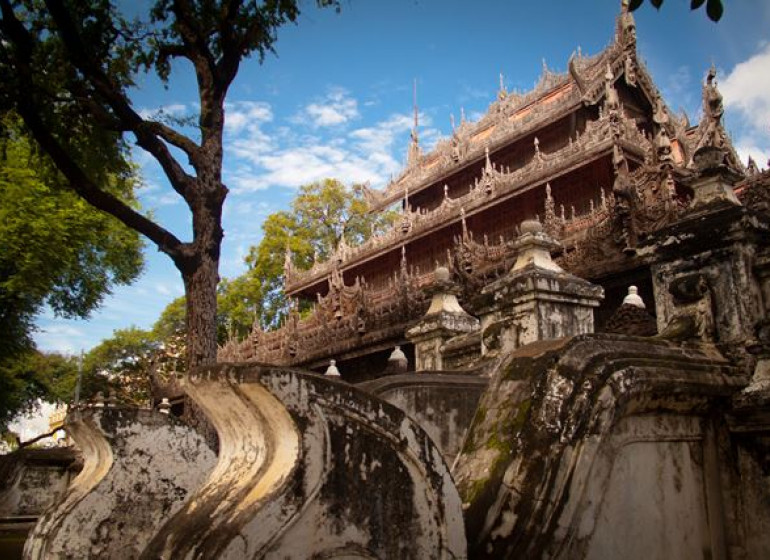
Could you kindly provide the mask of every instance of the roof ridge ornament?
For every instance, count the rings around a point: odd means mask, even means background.
[[[620,13],[617,19],[617,39],[625,52],[629,48],[636,49],[636,26],[635,19],[629,8],[629,4],[628,0],[621,0],[621,8]]]
[[[695,152],[705,147],[711,147],[723,150],[726,164],[743,174],[744,167],[727,136],[722,120],[724,112],[723,98],[717,86],[717,70],[713,61],[707,73],[706,79],[702,87],[702,100],[703,112],[699,126],[699,135],[689,167],[697,167],[694,157]]]
[[[620,44],[624,57],[623,63],[626,83],[631,86],[636,86],[637,82],[636,69],[636,48],[637,44],[635,20],[629,8],[629,4],[628,0],[621,0],[621,11],[618,17],[617,30],[617,37],[616,41]]]
[[[411,167],[419,163],[422,155],[419,143],[418,129],[419,125],[419,115],[417,101],[417,80],[415,77],[413,84],[413,101],[414,121],[412,130],[410,134],[410,142],[407,157],[407,166]]]
[[[289,245],[287,241],[285,252],[284,267],[284,274],[286,278],[292,275],[294,271],[294,267],[292,259],[292,252]]]
[[[499,77],[499,83],[498,100],[501,101],[505,100],[508,94],[504,84],[504,76],[502,72],[500,72]]]

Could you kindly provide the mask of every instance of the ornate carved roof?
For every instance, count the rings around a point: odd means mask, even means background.
[[[517,170],[501,169],[489,164],[489,154],[499,148],[540,129],[572,112],[580,105],[599,105],[607,95],[609,74],[612,84],[622,79],[630,85],[640,89],[652,105],[658,103],[668,113],[648,72],[636,55],[635,28],[633,18],[624,7],[618,20],[615,38],[607,48],[595,56],[586,57],[579,51],[569,59],[569,72],[558,74],[545,67],[536,88],[526,94],[508,93],[502,88],[486,114],[476,123],[462,121],[450,138],[440,141],[432,152],[420,156],[383,190],[365,188],[364,193],[374,212],[400,200],[405,201],[404,218],[390,230],[357,247],[341,246],[326,262],[316,262],[309,271],[299,271],[290,265],[286,270],[285,287],[287,294],[296,293],[327,277],[334,268],[348,269],[360,262],[408,243],[441,227],[459,221],[462,209],[469,215],[488,206],[491,200],[499,201],[550,180],[582,163],[588,162],[611,147],[612,132],[607,117],[588,123],[585,133],[567,146],[553,153],[543,153],[535,144],[530,160]],[[446,193],[441,205],[431,211],[409,206],[409,196],[485,159],[482,175],[471,185],[466,195],[452,200]],[[650,156],[652,146],[629,118],[623,117],[619,121],[623,132],[619,141],[625,149],[642,160]],[[670,119],[668,136],[676,138],[683,147],[688,137],[679,120]]]
[[[373,210],[378,210],[403,199],[407,193],[415,193],[481,159],[486,150],[493,152],[500,147],[541,128],[568,114],[581,105],[596,105],[604,96],[606,68],[610,67],[617,80],[622,76],[630,85],[640,88],[651,102],[660,95],[647,70],[636,54],[635,24],[632,16],[624,7],[618,20],[615,38],[605,50],[594,56],[587,57],[579,50],[570,57],[567,73],[555,73],[544,65],[542,74],[535,88],[527,93],[507,92],[501,87],[498,98],[492,102],[486,114],[477,122],[471,123],[462,119],[459,127],[455,128],[451,137],[440,141],[432,152],[410,160],[410,164],[382,190],[366,188],[364,192]]]
[[[607,114],[602,114],[598,120],[589,122],[584,133],[563,148],[552,153],[543,153],[535,143],[529,162],[516,170],[502,169],[491,162],[487,153],[482,175],[474,181],[466,195],[452,199],[446,191],[441,205],[431,211],[407,206],[401,219],[382,235],[374,236],[358,247],[342,245],[325,262],[316,262],[310,270],[298,271],[292,267],[286,269],[285,286],[287,293],[294,293],[329,275],[335,269],[353,264],[363,259],[408,243],[439,228],[459,221],[463,216],[475,213],[532,187],[541,185],[567,171],[610,152],[614,144],[619,141],[628,152],[635,153],[642,161],[651,145],[632,120],[621,116],[617,123],[613,123]]]

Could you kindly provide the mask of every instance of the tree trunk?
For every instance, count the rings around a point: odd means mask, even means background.
[[[222,209],[227,190],[219,177],[219,169],[215,165],[211,169],[212,177],[206,180],[206,172],[200,179],[203,193],[191,207],[193,216],[194,248],[194,257],[180,268],[184,281],[186,297],[187,348],[188,369],[215,363],[217,355],[217,287],[219,280],[218,270],[223,232],[221,225]]]
[[[217,350],[217,312],[216,289],[218,282],[218,261],[204,256],[200,259],[198,267],[189,274],[183,273],[186,297],[187,349],[187,361],[189,369],[202,365],[212,364],[216,362]]]

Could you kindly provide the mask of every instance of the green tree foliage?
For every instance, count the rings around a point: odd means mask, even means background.
[[[184,334],[186,328],[185,323],[185,310],[186,304],[184,296],[180,296],[172,301],[165,307],[160,316],[153,326],[152,331],[153,338],[157,341],[163,341],[179,334]]]
[[[138,235],[112,217],[94,210],[72,192],[61,188],[62,179],[50,166],[44,157],[36,153],[28,138],[13,119],[7,118],[2,121],[4,134],[0,138],[0,289],[0,325],[27,324],[45,303],[63,317],[84,317],[98,306],[113,285],[131,283],[142,270],[141,244]],[[118,173],[103,178],[109,190],[129,204],[136,205],[134,196],[135,178],[127,167]],[[17,341],[28,334],[28,328],[16,336]],[[18,332],[14,328],[2,332]]]
[[[360,184],[349,188],[338,180],[328,179],[301,187],[289,210],[276,212],[268,216],[263,225],[263,237],[259,245],[252,247],[245,259],[248,270],[237,278],[221,280],[217,292],[218,310],[217,321],[218,343],[223,343],[229,338],[242,338],[248,334],[256,320],[263,329],[277,326],[288,306],[283,292],[285,249],[290,248],[294,265],[301,270],[310,268],[317,258],[320,262],[329,258],[343,238],[349,246],[360,245],[374,233],[383,233],[399,216],[394,212],[369,213]],[[166,341],[184,332],[184,296],[169,303],[153,327],[153,334],[158,341]]]
[[[114,285],[131,283],[142,270],[142,245],[138,235],[114,218],[95,210],[70,191],[61,187],[63,180],[45,155],[38,153],[19,120],[7,114],[0,122],[0,279],[0,381],[3,387],[2,418],[29,406],[37,398],[57,399],[63,396],[58,393],[45,394],[53,385],[33,372],[29,366],[44,359],[34,348],[31,338],[34,317],[47,305],[60,317],[85,317],[98,306]],[[127,204],[135,206],[134,189],[137,183],[131,168],[119,154],[120,149],[114,145],[112,155],[102,146],[103,156],[95,155],[91,165],[100,165],[100,174],[107,190]],[[52,356],[54,366],[52,371],[61,371],[60,360]]]
[[[83,362],[84,380],[84,396],[94,395],[95,390],[105,390],[95,384],[94,380],[100,381],[109,390],[115,390],[120,401],[136,404],[148,404],[151,396],[151,384],[150,373],[153,361],[161,345],[152,333],[132,326],[128,328],[115,330],[110,338],[104,340],[85,355]]]
[[[75,359],[57,354],[46,354],[32,350],[15,355],[15,359],[0,361],[0,432],[4,432],[8,423],[19,413],[32,411],[40,398],[54,402],[71,400],[77,377],[77,363]]]
[[[302,186],[288,211],[279,211],[268,216],[263,225],[263,238],[257,246],[251,248],[245,260],[248,266],[247,272],[232,283],[236,286],[222,295],[223,302],[234,299],[238,302],[238,314],[231,316],[238,336],[246,333],[255,319],[265,328],[276,327],[287,308],[287,301],[283,291],[285,254],[287,247],[291,252],[293,265],[300,270],[310,269],[314,262],[327,260],[343,239],[350,246],[358,246],[375,233],[379,233],[390,227],[397,215],[392,212],[369,213],[360,184],[349,188],[339,181],[331,179]]]
[[[707,16],[714,22],[718,22],[721,18],[723,14],[724,8],[722,0],[691,0],[690,5],[691,9],[694,10],[698,9],[705,4]],[[639,8],[644,2],[644,0],[628,0],[629,10],[633,11]],[[650,0],[650,2],[656,9],[660,9],[663,4],[663,0]]]
[[[112,215],[131,228],[146,236],[173,260],[185,283],[188,357],[192,366],[213,362],[216,357],[216,292],[222,236],[222,209],[228,190],[222,181],[223,139],[226,96],[244,58],[255,53],[261,58],[273,49],[279,26],[296,20],[300,12],[297,0],[268,0],[264,1],[156,0],[149,11],[130,20],[110,0],[0,0],[0,111],[15,109],[39,144],[67,180],[69,187],[89,204]],[[168,177],[169,185],[188,204],[192,225],[192,240],[184,241],[113,194],[90,163],[99,138],[108,149],[130,139],[157,161]],[[175,69],[192,71],[197,84],[199,114],[190,133],[182,126],[143,116],[135,107],[129,94],[140,71],[154,71],[163,80],[169,79],[172,62]],[[317,0],[318,5],[339,5],[333,0]],[[86,151],[79,150],[81,138],[88,138]]]

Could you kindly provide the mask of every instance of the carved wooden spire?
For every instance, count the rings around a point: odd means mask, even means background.
[[[421,155],[421,149],[419,145],[418,129],[419,123],[419,115],[417,101],[417,81],[415,78],[413,86],[413,99],[414,121],[410,137],[410,143],[407,158],[407,165],[411,167],[419,162]]]

